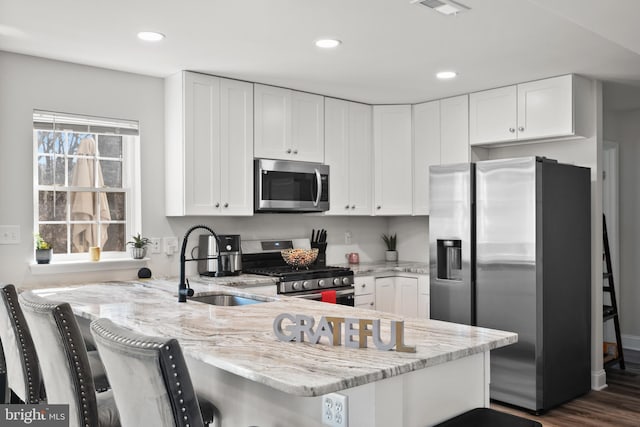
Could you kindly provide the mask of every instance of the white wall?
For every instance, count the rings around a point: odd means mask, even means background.
[[[417,217],[396,217],[390,218],[389,225],[389,233],[396,233],[398,238],[397,245],[399,259],[403,261],[409,261],[429,263],[429,224],[428,217],[419,216]]]
[[[619,286],[618,302],[620,314],[621,330],[623,337],[623,347],[640,351],[640,312],[636,309],[640,303],[640,289],[638,285],[640,276],[640,264],[637,257],[640,252],[640,194],[638,187],[640,180],[640,170],[638,166],[640,162],[640,110],[618,112],[608,111],[605,117],[604,127],[605,139],[619,143],[619,230],[620,278],[614,278]]]
[[[137,270],[109,271],[96,273],[32,276],[28,265],[33,259],[32,233],[33,229],[33,179],[32,114],[34,109],[39,109],[136,120],[140,122],[141,144],[142,213],[142,233],[150,237],[177,236],[180,240],[189,226],[200,223],[212,226],[216,232],[241,234],[243,238],[294,237],[310,236],[312,228],[326,228],[328,232],[328,261],[332,263],[343,262],[345,252],[359,251],[363,262],[384,259],[384,245],[379,235],[388,231],[390,218],[378,217],[327,217],[316,215],[263,214],[245,218],[222,217],[168,218],[164,216],[164,88],[162,79],[4,52],[0,51],[0,174],[0,225],[19,225],[21,234],[21,243],[17,245],[0,245],[0,283],[12,283],[22,287],[110,280],[125,280],[135,278]],[[178,275],[178,256],[153,255],[149,266],[156,277]],[[400,252],[401,259],[416,251],[409,246]],[[346,231],[352,232],[352,245],[345,244],[344,235]],[[188,273],[195,273],[195,265],[189,265]],[[407,240],[412,236],[409,230],[398,233],[407,235]],[[402,246],[407,243],[403,237],[399,237]],[[198,240],[193,235],[193,244]]]

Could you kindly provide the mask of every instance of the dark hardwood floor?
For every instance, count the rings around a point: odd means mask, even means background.
[[[630,355],[625,354],[626,364],[626,370],[620,370],[617,366],[607,369],[607,381],[608,387],[601,391],[592,391],[585,395],[550,411],[543,415],[537,416],[495,403],[490,406],[495,409],[538,421],[545,427],[594,426],[592,427],[619,426],[640,426],[640,353],[629,351]]]

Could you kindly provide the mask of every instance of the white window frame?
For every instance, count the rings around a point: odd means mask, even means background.
[[[117,191],[125,193],[125,241],[141,230],[141,197],[140,152],[140,136],[122,134],[122,188]],[[128,264],[143,265],[145,260],[132,260],[126,247],[121,251],[102,252],[101,261],[97,263],[90,260],[88,253],[55,253],[50,264],[36,264],[34,259],[31,264],[31,269],[34,274],[46,274],[56,272],[101,270],[118,269],[124,267]],[[37,133],[39,129],[33,128],[33,180],[34,184],[33,201],[33,213],[34,217],[33,226],[34,233],[39,233],[39,191],[49,189],[56,186],[43,186],[39,185],[38,152],[38,144]],[[64,116],[67,120],[76,120],[80,121],[84,118],[87,122],[105,124],[138,126],[136,122],[97,117],[86,116],[78,114],[55,113],[34,111],[34,121],[35,114]],[[97,135],[109,133],[89,131],[85,133]],[[67,185],[63,188],[68,191],[74,188]],[[122,263],[118,261],[132,261]],[[67,224],[70,218],[66,217]]]

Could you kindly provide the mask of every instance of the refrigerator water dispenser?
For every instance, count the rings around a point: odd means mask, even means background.
[[[462,271],[461,240],[449,239],[445,240],[437,239],[437,275],[438,279],[451,280],[462,280]]]

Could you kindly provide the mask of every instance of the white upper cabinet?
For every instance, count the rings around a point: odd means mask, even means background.
[[[325,98],[325,163],[330,166],[330,210],[325,213],[331,215],[370,215],[372,211],[373,150],[372,129],[372,107],[367,105],[330,98]]]
[[[165,153],[166,157],[166,214],[170,216],[201,215],[253,215],[253,182],[252,178],[253,148],[253,84],[189,72],[182,72],[165,79],[166,129]]]
[[[374,144],[374,215],[410,215],[412,211],[412,198],[413,194],[412,185],[412,138],[411,105],[395,105],[391,106],[373,106]]]
[[[441,130],[441,164],[463,163],[470,162],[469,131],[469,98],[467,94],[455,97],[440,100]]]
[[[429,215],[429,167],[433,165],[469,162],[468,125],[468,95],[455,97],[413,105],[413,215]]]
[[[295,91],[288,89],[258,84],[254,84],[255,106],[255,132],[254,155],[259,158],[294,160],[323,163],[324,159],[324,96]]]
[[[474,93],[470,95],[469,131],[471,145],[485,145],[517,141],[561,138],[581,135],[582,129],[576,121],[580,119],[576,112],[576,98],[581,96],[586,80],[576,75],[566,75],[557,77]]]

